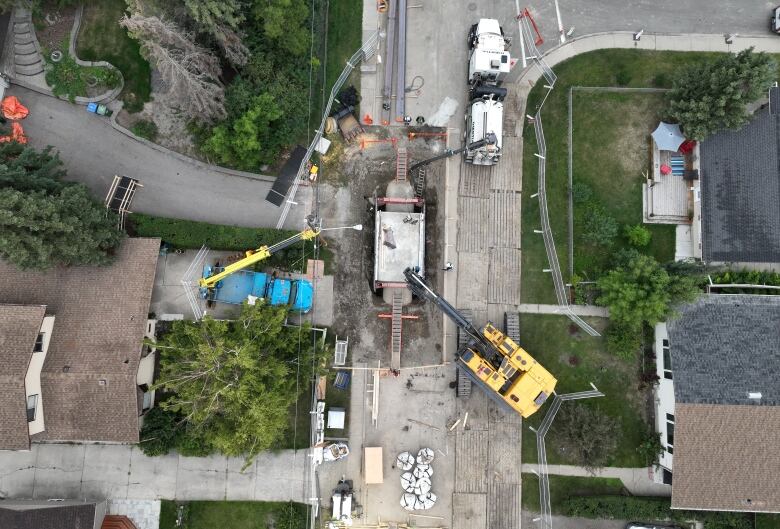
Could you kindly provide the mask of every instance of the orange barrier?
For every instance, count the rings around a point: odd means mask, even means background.
[[[28,140],[24,133],[24,131],[20,123],[14,122],[12,125],[12,130],[10,135],[0,136],[0,143],[13,141],[22,144],[26,144]]]
[[[15,120],[21,120],[28,116],[29,111],[19,100],[16,96],[8,96],[2,100],[1,106],[3,115],[6,119]]]

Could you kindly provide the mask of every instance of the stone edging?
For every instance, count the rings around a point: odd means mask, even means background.
[[[258,174],[226,168],[211,164],[206,163],[167,148],[136,135],[131,131],[116,122],[117,112],[114,112],[110,118],[110,123],[113,128],[128,137],[164,154],[178,159],[181,161],[211,172],[220,173],[227,176],[235,176],[255,180],[270,182],[274,182],[277,177],[266,175]]]
[[[634,33],[629,31],[595,33],[576,37],[543,52],[542,58],[551,68],[563,61],[580,54],[601,49],[612,49],[616,48],[666,51],[735,52],[754,46],[757,51],[764,51],[772,53],[780,53],[780,39],[776,36],[735,36],[733,44],[727,44],[723,35],[717,34],[644,33],[639,41],[634,40]],[[542,76],[541,71],[530,62],[529,67],[520,73],[516,82],[523,92],[527,92]]]

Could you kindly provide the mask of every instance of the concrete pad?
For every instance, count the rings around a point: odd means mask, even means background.
[[[479,494],[457,493],[452,495],[453,525],[453,529],[485,529],[487,524],[487,515],[486,494]]]
[[[0,470],[0,497],[7,498],[32,498],[38,445],[33,444],[30,451],[0,451]]]
[[[264,452],[258,456],[255,463],[257,476],[254,491],[254,499],[265,501],[303,501],[307,496],[304,490],[304,477],[306,473],[305,467],[308,463],[308,457],[305,450],[286,450],[278,452]]]
[[[127,494],[127,498],[137,498],[172,499],[176,497],[176,489],[177,467],[180,457],[176,454],[169,454],[165,456],[153,457],[145,456],[138,447],[133,447],[130,460],[130,473]]]
[[[86,445],[85,450],[80,497],[99,498],[123,498],[127,497],[129,474],[128,468],[131,457],[132,447],[127,445]]]
[[[226,481],[226,498],[233,500],[239,500],[250,501],[254,500],[255,483],[257,476],[256,462],[254,462],[245,469],[243,469],[245,463],[241,460],[237,458],[229,458]]]
[[[86,445],[56,444],[43,444],[39,446],[34,483],[33,498],[38,499],[64,498],[79,497],[81,490],[81,483]]]
[[[227,469],[227,457],[219,455],[205,457],[187,457],[179,456],[178,474],[176,484],[176,499],[201,500],[225,500]]]

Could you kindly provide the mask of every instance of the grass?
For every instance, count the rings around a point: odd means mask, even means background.
[[[310,413],[312,398],[311,387],[307,384],[305,389],[301,393],[296,403],[292,406],[288,412],[288,425],[282,440],[276,448],[281,449],[302,449],[310,446],[311,424],[311,417]]]
[[[755,529],[780,529],[780,514],[755,514]]]
[[[553,513],[561,513],[563,509],[563,502],[570,497],[593,495],[622,495],[625,490],[621,480],[616,478],[584,477],[549,475],[551,509]],[[522,509],[535,513],[541,512],[538,492],[539,480],[536,474],[524,473],[522,477]]]
[[[663,94],[612,93],[575,91],[573,99],[573,182],[587,185],[593,192],[595,198],[604,208],[606,213],[623,226],[642,224],[642,174],[650,166],[648,135],[663,117],[665,102]],[[574,273],[586,279],[595,279],[611,267],[610,253],[630,246],[622,232],[608,250],[601,246],[586,242],[584,221],[592,212],[589,204],[575,202],[574,231]],[[675,227],[671,225],[644,225],[652,234],[650,245],[644,250],[661,262],[674,260],[675,242]]]
[[[120,81],[119,76],[116,71],[106,67],[98,66],[80,66],[68,52],[68,40],[67,37],[60,47],[62,58],[57,62],[51,61],[51,51],[47,49],[42,49],[46,64],[45,81],[51,88],[53,94],[57,97],[66,97],[73,103],[76,97],[88,95],[88,85],[93,82],[95,87],[100,87],[106,90],[116,87]]]
[[[125,84],[121,97],[124,102],[124,108],[129,112],[141,111],[144,103],[150,100],[151,88],[151,69],[149,63],[141,56],[139,43],[128,36],[127,31],[118,24],[124,14],[127,6],[125,0],[91,0],[85,6],[81,27],[77,40],[77,54],[81,59],[92,61],[105,60],[120,70],[124,78]]]
[[[293,529],[305,529],[308,518],[307,506],[299,503],[271,502],[200,501],[185,502],[185,513],[183,525],[177,528],[175,525],[177,502],[162,500],[160,529],[212,529],[220,527],[235,529],[272,529],[276,528]]]
[[[330,0],[328,12],[327,57],[325,76],[325,90],[327,95],[351,56],[361,45],[362,29],[362,9],[363,3],[359,0]],[[358,75],[352,75],[344,85],[354,84],[359,91],[359,68]]]
[[[547,149],[546,164],[546,187],[550,222],[557,245],[558,254],[562,270],[568,271],[567,239],[568,235],[568,94],[570,86],[589,86],[670,87],[673,74],[677,68],[717,55],[709,53],[674,52],[610,49],[581,54],[554,67],[558,79],[555,87],[545,103],[542,113]],[[536,192],[538,181],[538,158],[534,156],[536,141],[532,126],[526,126],[523,168],[524,190],[522,208],[522,279],[521,290],[523,302],[538,303],[555,303],[555,295],[549,274],[542,272],[548,265],[542,237],[533,232],[540,227],[538,199],[530,197]],[[582,134],[576,150],[584,156],[594,148],[611,148],[614,157],[615,148],[620,150],[622,156],[627,152],[643,154],[647,149],[646,140],[635,146],[611,145],[587,130]],[[543,83],[539,82],[528,97],[527,113],[533,114],[544,95]],[[659,248],[653,252],[662,256],[670,254],[669,236],[653,233]],[[605,206],[610,208],[612,197],[618,186],[613,186],[601,197]],[[625,110],[631,104],[625,103],[622,123],[632,123]],[[635,215],[641,215],[641,197],[637,191],[635,200],[639,200]],[[640,178],[640,175],[622,171],[624,178]],[[621,117],[618,112],[609,112],[613,123]],[[598,175],[607,183],[611,175]],[[580,100],[584,94],[577,93],[574,100]],[[601,156],[592,161],[597,164],[605,157]],[[579,174],[579,166],[575,163],[575,174]]]
[[[290,230],[279,230],[268,228],[251,228],[223,225],[218,225],[201,222],[152,216],[136,213],[129,216],[128,231],[131,235],[142,237],[158,237],[176,248],[189,249],[199,249],[203,244],[213,250],[240,251],[259,248],[264,245],[273,245],[298,233]],[[264,267],[281,267],[288,271],[305,270],[307,259],[312,257],[313,241],[305,241],[275,254],[263,263]],[[325,272],[330,274],[333,264],[333,252],[325,246],[321,244],[319,257],[325,262]]]
[[[649,426],[643,417],[644,393],[637,391],[637,378],[638,366],[616,358],[605,351],[604,337],[593,338],[581,331],[567,317],[550,315],[520,314],[521,343],[541,364],[558,378],[556,390],[560,394],[590,389],[590,383],[595,384],[606,396],[579,401],[586,405],[595,407],[610,416],[618,419],[620,426],[618,447],[614,456],[607,466],[639,468],[645,466],[646,462],[636,450]],[[574,464],[559,448],[554,424],[546,438],[548,462],[552,464]],[[525,429],[522,442],[522,460],[531,463],[537,461],[536,441],[532,431]],[[549,407],[545,407],[524,421],[526,426],[538,427]],[[594,318],[588,322],[601,331],[607,320]]]

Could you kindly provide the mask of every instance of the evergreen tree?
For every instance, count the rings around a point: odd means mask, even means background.
[[[669,95],[670,106],[669,113],[670,118],[680,123],[685,135],[689,138],[700,140],[720,130],[737,128],[746,123],[749,117],[746,110],[746,105],[755,101],[764,94],[776,77],[777,67],[775,60],[766,53],[754,53],[752,47],[735,54],[729,54],[712,61],[695,63],[679,71],[673,83],[673,87]]]

